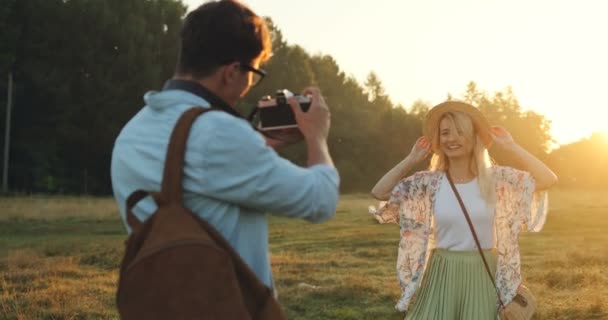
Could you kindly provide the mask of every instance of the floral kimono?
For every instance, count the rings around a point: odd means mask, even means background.
[[[370,211],[380,223],[399,223],[401,236],[398,250],[397,265],[397,273],[402,291],[402,295],[395,307],[398,311],[406,311],[412,298],[420,285],[431,250],[435,248],[433,221],[435,199],[444,171],[422,171],[400,181],[392,191],[389,201],[381,203],[378,209],[370,206]],[[512,300],[521,282],[520,259],[518,240],[520,232],[524,227],[529,231],[539,232],[546,221],[547,207],[547,192],[535,192],[535,181],[529,173],[508,167],[495,166],[490,169],[495,182],[496,198],[494,226],[496,236],[497,256],[496,284],[502,300],[506,304]]]

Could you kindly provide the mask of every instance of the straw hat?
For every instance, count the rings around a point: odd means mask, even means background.
[[[490,147],[493,141],[491,134],[491,126],[488,120],[479,109],[467,103],[459,101],[446,101],[435,106],[429,110],[426,116],[423,129],[425,138],[432,143],[433,151],[438,149],[438,141],[437,136],[439,132],[439,122],[445,112],[456,111],[469,115],[472,120],[476,134],[480,136],[486,148]]]

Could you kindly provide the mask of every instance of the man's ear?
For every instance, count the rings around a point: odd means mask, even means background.
[[[233,63],[222,66],[221,69],[222,83],[226,85],[230,85],[237,81],[241,75],[241,72],[240,63],[236,62],[233,62]]]

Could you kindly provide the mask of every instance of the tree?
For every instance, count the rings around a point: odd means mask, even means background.
[[[366,91],[368,95],[370,101],[374,101],[382,97],[386,96],[385,90],[381,81],[377,74],[374,72],[370,72],[366,80],[365,85]]]
[[[118,131],[142,104],[141,95],[150,88],[159,88],[164,80],[172,74],[178,46],[178,34],[185,8],[181,2],[165,0],[101,0],[97,1],[77,0],[20,0],[18,8],[13,8],[12,14],[18,16],[15,20],[21,33],[16,48],[16,68],[17,88],[14,113],[14,146],[11,152],[14,156],[10,179],[19,191],[56,191],[106,193],[110,192],[109,169],[111,149]]]
[[[421,100],[416,100],[412,105],[410,109],[411,114],[413,115],[422,121],[432,106],[428,103],[425,102]]]
[[[559,185],[570,187],[581,187],[604,188],[608,187],[608,155],[608,135],[600,133],[594,133],[590,137],[582,139],[576,142],[561,146],[550,154],[548,158],[548,164],[556,173],[559,178]]]
[[[503,126],[511,133],[517,143],[537,157],[541,159],[546,159],[549,148],[553,141],[550,132],[551,123],[546,117],[532,111],[523,111],[511,88],[509,86],[503,91],[496,92],[491,98],[486,91],[479,90],[474,82],[470,82],[463,96],[463,100],[476,106],[485,114],[491,124]],[[511,158],[509,154],[502,150],[495,148],[490,148],[490,154],[498,163],[517,167],[519,165],[516,159]]]
[[[109,175],[111,149],[118,132],[143,104],[141,95],[148,90],[160,87],[173,71],[178,49],[179,35],[185,8],[179,0],[4,0],[7,5],[0,8],[0,69],[1,73],[14,62],[17,82],[11,150],[10,184],[21,192],[58,192],[108,194],[111,190]],[[320,86],[332,113],[332,125],[328,142],[341,178],[341,191],[368,191],[382,175],[407,155],[412,145],[422,133],[422,122],[430,106],[419,99],[408,109],[391,101],[378,75],[371,71],[363,85],[344,72],[330,55],[311,55],[298,45],[291,45],[286,42],[280,29],[268,18],[273,44],[273,57],[264,67],[269,75],[237,107],[246,115],[263,95],[275,95],[277,89],[288,89],[297,94],[310,85]],[[511,89],[490,96],[470,82],[462,98],[479,107],[496,124],[504,125],[524,147],[542,158],[551,139],[549,133],[550,123],[542,115],[522,110]],[[297,164],[306,164],[305,144],[300,143],[279,152]],[[502,163],[510,163],[504,155],[492,149],[492,154]],[[4,98],[5,93],[0,91],[0,99]]]

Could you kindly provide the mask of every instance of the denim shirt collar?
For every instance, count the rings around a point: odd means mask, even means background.
[[[180,90],[188,92],[197,96],[205,100],[213,107],[221,110],[234,116],[238,118],[245,119],[240,113],[233,108],[227,103],[218,96],[206,88],[195,81],[175,79],[171,79],[166,82],[162,90]]]

